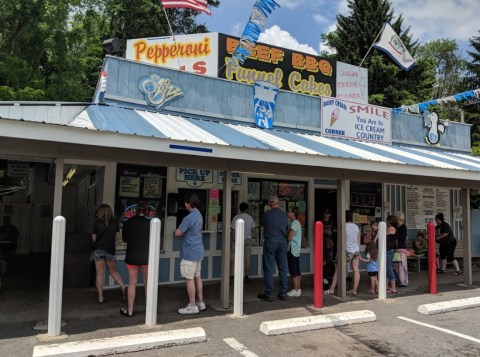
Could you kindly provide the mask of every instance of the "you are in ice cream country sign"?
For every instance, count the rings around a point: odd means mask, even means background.
[[[322,97],[321,124],[322,122],[321,131],[322,135],[350,139],[391,144],[392,110],[388,108],[365,104],[346,101],[328,97]]]

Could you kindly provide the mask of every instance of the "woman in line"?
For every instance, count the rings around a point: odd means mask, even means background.
[[[452,230],[449,224],[445,222],[443,213],[438,213],[435,217],[437,235],[435,240],[440,244],[439,248],[440,258],[440,269],[436,272],[443,273],[446,271],[446,266],[447,262],[451,262],[455,270],[454,275],[458,275],[463,274],[459,266],[458,261],[454,258],[454,254],[457,242]]]
[[[136,294],[136,287],[138,279],[138,274],[141,269],[146,296],[147,290],[148,268],[149,240],[150,228],[150,220],[145,217],[147,210],[147,206],[144,202],[140,202],[136,208],[136,215],[124,223],[122,235],[123,239],[127,244],[125,261],[128,271],[129,278],[128,289],[128,305],[120,310],[120,314],[126,317],[133,317],[133,311]]]
[[[387,289],[387,293],[396,294],[399,292],[396,289],[396,280],[393,268],[393,262],[392,262],[395,250],[397,243],[397,230],[396,228],[398,224],[397,218],[393,215],[389,215],[386,220],[387,226],[386,246],[387,252],[386,267],[387,279],[389,283],[389,289]]]
[[[399,211],[394,214],[397,218],[398,223],[397,232],[397,246],[396,252],[398,252],[400,256],[400,262],[394,263],[394,270],[397,284],[402,287],[407,287],[409,282],[408,277],[407,245],[406,244],[408,233],[407,227],[404,222],[405,220],[404,212]]]
[[[292,207],[288,213],[288,217],[291,221],[291,225],[289,230],[287,234],[288,245],[287,250],[287,257],[290,276],[291,276],[293,285],[293,289],[287,293],[287,296],[292,297],[300,297],[302,293],[300,286],[301,282],[301,274],[299,261],[300,257],[301,244],[302,236],[302,228],[300,222],[298,221],[298,217],[300,213],[300,209],[297,207]]]
[[[119,238],[119,222],[113,218],[113,212],[110,206],[106,204],[99,205],[97,212],[97,218],[93,225],[91,238],[93,247],[92,257],[91,259],[95,261],[96,273],[96,285],[98,293],[98,303],[104,303],[105,299],[103,293],[104,287],[105,269],[105,265],[109,273],[117,284],[120,285],[123,297],[125,298],[125,285],[120,275],[116,269],[115,244],[116,239]]]

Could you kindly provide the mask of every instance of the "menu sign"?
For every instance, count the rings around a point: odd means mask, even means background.
[[[146,198],[161,198],[162,196],[162,180],[160,177],[150,176],[148,177],[144,177],[143,181],[144,183],[144,195],[142,195]]]
[[[140,194],[140,177],[120,176],[119,187],[119,196],[123,197],[127,197],[138,198]]]
[[[406,187],[406,224],[409,229],[425,229],[427,223],[434,222],[434,217],[438,212],[442,212],[447,218],[450,217],[450,190],[437,188],[416,186],[417,187]]]

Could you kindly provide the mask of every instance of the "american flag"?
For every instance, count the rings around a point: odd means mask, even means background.
[[[187,8],[192,9],[198,11],[204,12],[209,15],[211,15],[211,13],[207,6],[207,0],[161,0],[161,2],[164,8]]]

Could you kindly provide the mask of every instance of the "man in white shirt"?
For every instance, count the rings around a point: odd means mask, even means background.
[[[249,284],[250,262],[252,243],[252,234],[255,227],[255,223],[252,217],[247,213],[248,209],[248,205],[246,202],[242,202],[239,206],[241,213],[236,215],[232,220],[231,225],[231,235],[232,239],[231,246],[231,264],[230,273],[231,277],[233,276],[235,263],[234,261],[235,257],[235,229],[236,221],[240,218],[244,220],[244,259],[245,269],[244,282]]]

